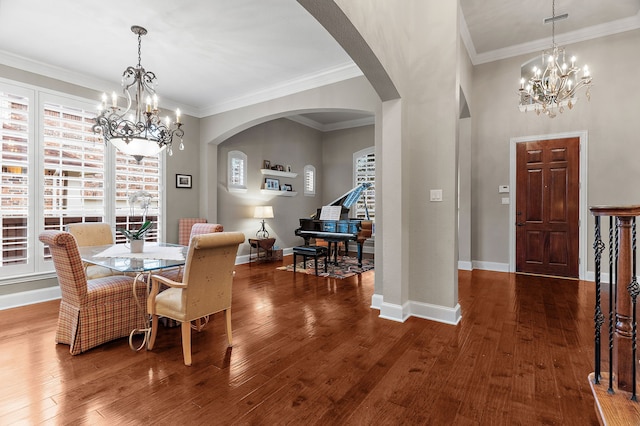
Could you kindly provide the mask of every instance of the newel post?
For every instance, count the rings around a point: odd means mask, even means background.
[[[635,372],[634,365],[635,344],[634,340],[633,307],[630,291],[634,291],[634,283],[638,286],[634,276],[635,268],[633,259],[636,246],[632,247],[632,224],[635,217],[640,215],[640,206],[599,206],[589,208],[594,216],[612,216],[616,218],[619,236],[618,245],[617,272],[615,314],[615,329],[613,341],[613,354],[612,365],[618,389],[635,394],[633,377]]]

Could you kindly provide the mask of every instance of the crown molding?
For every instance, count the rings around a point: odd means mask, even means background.
[[[60,67],[33,60],[19,55],[0,50],[0,64],[46,77],[67,83],[97,91],[98,93],[105,92],[105,88],[109,88],[120,87],[120,83],[101,79]],[[183,114],[197,116],[197,108],[182,104],[163,96],[161,105],[162,109],[173,110],[180,108]],[[100,103],[100,99],[96,98],[96,104]]]
[[[290,120],[314,129],[323,132],[333,131],[365,126],[375,124],[375,116],[359,118],[360,119],[348,120],[334,123],[324,124],[300,115],[294,115],[285,117]]]
[[[351,61],[340,65],[311,74],[277,84],[265,89],[235,98],[221,101],[209,107],[200,109],[200,117],[203,117],[220,113],[275,99],[330,84],[361,76],[364,73]]]
[[[638,29],[640,28],[640,12],[635,16],[585,28],[571,32],[556,35],[556,44],[567,45]],[[543,50],[549,49],[552,44],[552,38],[548,37],[530,42],[491,51],[479,54],[475,53],[475,49],[472,42],[470,41],[472,48],[467,47],[472,64],[477,65],[491,62],[530,53],[538,53]],[[461,26],[461,36],[463,36],[462,24]]]

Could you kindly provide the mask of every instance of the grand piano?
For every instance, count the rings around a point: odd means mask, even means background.
[[[331,202],[328,206],[340,206],[339,217],[332,217],[330,221],[323,217],[323,208],[318,208],[316,213],[308,218],[300,218],[300,227],[295,230],[295,234],[303,238],[307,246],[311,238],[319,238],[329,242],[329,257],[333,254],[334,259],[334,263],[337,262],[337,247],[339,242],[357,241],[357,247],[358,265],[362,267],[362,247],[365,240],[371,236],[371,223],[369,220],[368,210],[365,204],[365,209],[367,220],[355,219],[348,218],[350,208],[360,197],[365,190],[372,185],[369,183],[362,183]],[[331,248],[332,243],[335,247],[332,254]],[[366,226],[362,227],[364,221]]]

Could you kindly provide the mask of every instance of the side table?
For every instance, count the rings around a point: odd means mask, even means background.
[[[274,238],[249,238],[248,242],[250,246],[250,263],[251,261],[253,248],[254,250],[255,248],[257,253],[256,257],[256,261],[261,259],[261,251],[263,252],[262,259],[263,261],[267,261],[272,259],[273,253],[273,247],[275,243],[276,239]]]

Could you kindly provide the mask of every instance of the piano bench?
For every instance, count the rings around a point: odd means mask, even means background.
[[[327,247],[319,246],[298,246],[293,248],[293,271],[296,272],[297,256],[302,256],[306,266],[307,257],[314,257],[315,271],[316,277],[318,274],[318,264],[317,266],[318,258],[324,257],[325,260],[324,265],[324,272],[327,273],[328,253]]]

